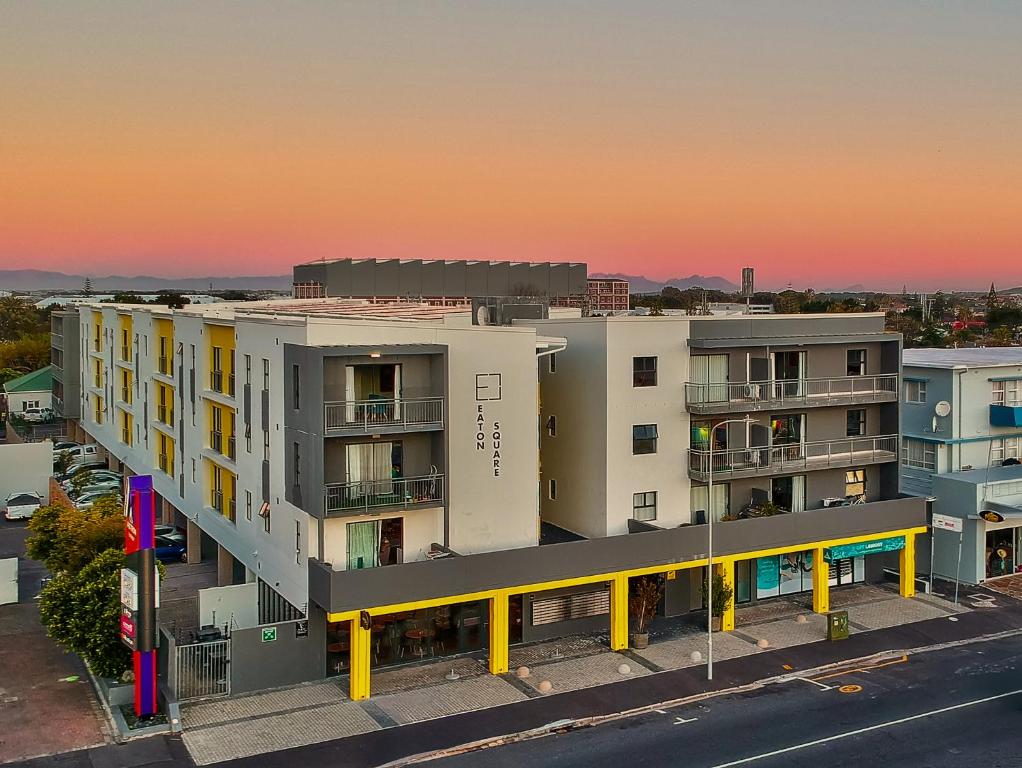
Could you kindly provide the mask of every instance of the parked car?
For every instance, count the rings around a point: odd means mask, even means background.
[[[72,487],[74,479],[80,474],[86,474],[89,478],[89,482],[95,482],[101,480],[122,480],[122,474],[106,469],[99,467],[82,466],[73,468],[63,475],[60,476],[60,486],[66,490]]]
[[[112,494],[121,496],[121,483],[117,480],[112,481],[100,482],[91,483],[82,488],[72,500],[75,504],[87,496],[96,494],[103,495],[108,495]]]
[[[164,536],[176,534],[183,536],[185,535],[183,529],[176,527],[178,526],[163,524],[156,524],[154,527],[154,536]]]
[[[70,463],[70,468],[81,466],[106,466],[107,462],[103,454],[100,453],[98,444],[87,444],[68,449],[71,456]]]
[[[155,557],[162,562],[186,562],[186,555],[187,549],[186,542],[186,538],[181,532],[174,532],[156,536],[155,541]]]
[[[72,441],[58,441],[53,444],[53,452],[55,455],[67,450],[70,450],[74,448],[81,447],[79,443]]]
[[[10,493],[5,501],[4,509],[5,509],[4,515],[7,520],[28,519],[32,517],[36,510],[40,509],[41,503],[41,498],[38,494],[28,491],[22,491]]]
[[[49,421],[53,419],[53,413],[52,409],[46,408],[31,407],[21,411],[18,415],[22,420],[28,423],[39,423]]]
[[[92,491],[83,495],[82,497],[75,501],[75,506],[79,509],[83,510],[90,509],[99,499],[107,497],[114,497],[121,504],[122,498],[119,491],[101,490],[97,491]]]

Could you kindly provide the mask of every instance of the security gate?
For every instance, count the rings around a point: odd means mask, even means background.
[[[204,697],[230,695],[230,657],[231,643],[230,638],[177,646],[174,673],[174,691],[178,701]]]

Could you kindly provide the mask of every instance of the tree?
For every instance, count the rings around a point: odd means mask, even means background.
[[[83,284],[83,294],[86,296],[92,296],[92,283],[91,278],[85,277]]]
[[[1001,347],[1012,346],[1014,333],[1013,335],[1012,329],[1006,326],[995,327],[987,340],[988,346]]]
[[[40,314],[34,305],[25,299],[11,296],[0,298],[0,341],[15,341],[40,330]]]
[[[26,541],[26,553],[31,559],[46,563],[52,555],[57,542],[57,529],[60,516],[66,508],[56,503],[39,508],[29,520],[28,529],[33,533]]]
[[[662,316],[664,315],[662,302],[657,298],[652,301],[649,305],[649,316]]]
[[[146,299],[133,292],[116,292],[111,300],[105,300],[105,303],[132,304],[145,304],[147,303]]]
[[[37,370],[49,364],[51,355],[50,350],[50,342],[48,334],[29,334],[15,340],[0,341],[0,369],[11,369],[17,372],[18,376]]]
[[[120,572],[124,562],[123,552],[118,549],[109,549],[100,553],[78,572],[65,572],[57,574],[42,590],[39,603],[40,616],[49,636],[71,651],[85,659],[96,674],[105,677],[118,677],[129,667],[130,653],[120,640],[118,631],[121,612],[120,597]]]
[[[85,510],[57,505],[41,508],[33,517],[28,526],[34,535],[28,541],[27,550],[30,557],[43,561],[52,573],[76,573],[84,568],[101,553],[108,549],[123,547],[124,521],[122,507],[114,495],[99,499],[91,508]]]
[[[179,309],[190,303],[190,298],[179,293],[171,291],[160,291],[153,299],[151,303],[159,305],[166,305],[170,308]]]

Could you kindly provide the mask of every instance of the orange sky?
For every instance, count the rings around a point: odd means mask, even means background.
[[[1022,283],[1022,156],[1017,73],[1022,70],[1022,5],[959,6],[774,2],[673,7],[603,3],[514,4],[514,13],[488,4],[435,3],[296,5],[286,12],[272,4],[227,4],[21,5],[6,8],[0,31],[0,267],[120,274],[214,275],[287,273],[292,264],[322,256],[587,260],[591,269],[663,278],[698,273],[737,278],[742,265],[755,265],[761,286],[971,288]]]

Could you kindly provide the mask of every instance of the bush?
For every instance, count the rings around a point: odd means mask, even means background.
[[[130,651],[122,643],[119,635],[120,607],[120,571],[124,563],[123,551],[108,548],[77,572],[65,571],[58,574],[45,585],[40,596],[40,616],[49,636],[69,650],[84,658],[96,674],[106,677],[118,677],[130,666]]]
[[[731,604],[734,594],[734,590],[732,585],[726,582],[722,574],[716,571],[713,576],[713,597],[712,614],[714,617],[719,618],[727,611]],[[704,579],[702,585],[702,592],[703,602],[705,603],[707,599],[708,585],[708,580]]]
[[[66,571],[77,573],[101,553],[109,549],[123,548],[124,522],[122,507],[114,495],[99,499],[90,509],[84,510],[56,505],[41,507],[33,516],[28,527],[33,533],[27,543],[27,553],[32,558],[44,562],[48,569],[56,574]]]

